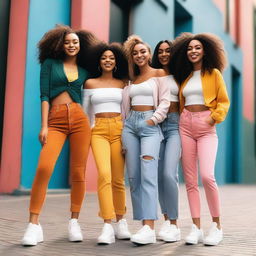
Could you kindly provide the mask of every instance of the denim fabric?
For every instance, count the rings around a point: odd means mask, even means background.
[[[133,208],[133,218],[136,220],[145,220],[149,219],[153,220],[157,219],[158,199],[158,163],[160,144],[163,137],[160,127],[158,125],[154,126],[149,126],[145,121],[152,117],[153,111],[147,111],[143,112],[135,111],[131,111],[125,122],[125,124],[122,135],[123,148],[126,150],[126,167],[129,179],[131,196]],[[143,156],[149,156],[154,157],[150,160],[144,159]]]
[[[159,200],[161,208],[163,214],[167,214],[168,218],[173,220],[178,218],[178,196],[179,192],[178,187],[178,168],[181,152],[181,144],[179,132],[179,114],[176,112],[172,113],[169,113],[166,119],[161,125],[163,135],[164,139],[161,143],[159,158],[158,175],[159,196]]]

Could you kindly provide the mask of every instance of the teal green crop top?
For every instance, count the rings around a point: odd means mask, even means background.
[[[56,59],[46,59],[41,66],[40,79],[40,83],[41,101],[45,101],[49,102],[64,91],[68,92],[73,101],[81,104],[81,88],[89,73],[84,69],[78,66],[78,79],[71,82],[69,82],[65,73],[63,64],[62,60]]]

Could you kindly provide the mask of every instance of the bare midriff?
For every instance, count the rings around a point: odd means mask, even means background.
[[[175,112],[179,112],[179,102],[170,102],[170,106],[168,112],[168,113]]]
[[[67,94],[69,93],[65,91],[63,92],[57,96],[51,101],[51,105],[54,106],[52,105],[67,104],[72,103],[73,101],[69,94]]]
[[[187,110],[191,112],[197,112],[209,110],[209,108],[207,106],[203,105],[188,105],[190,106],[185,106],[186,110]]]
[[[134,105],[136,106],[132,106],[131,109],[135,111],[145,111],[154,110],[154,106],[142,105]]]
[[[120,115],[120,113],[114,112],[103,112],[101,113],[96,113],[95,116],[97,118],[109,118],[116,117]]]

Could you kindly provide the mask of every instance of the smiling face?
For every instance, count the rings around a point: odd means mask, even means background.
[[[132,52],[132,54],[133,62],[140,67],[145,66],[143,65],[148,65],[149,61],[151,57],[149,50],[146,45],[140,43],[136,45],[135,46]]]
[[[203,58],[204,52],[203,46],[201,42],[197,40],[191,40],[188,46],[187,51],[187,55],[188,59],[193,65],[194,69],[199,70],[197,69],[201,69],[202,65]]]
[[[72,57],[76,56],[80,50],[80,46],[79,37],[74,33],[70,33],[66,35],[64,41],[64,51],[67,56]]]
[[[164,42],[159,46],[158,53],[158,57],[159,61],[163,67],[169,64],[171,54],[170,51],[171,51],[170,46],[168,43]]]
[[[100,66],[103,72],[106,71],[104,72],[109,72],[113,70],[116,65],[116,63],[115,56],[113,52],[109,50],[108,50],[104,52],[103,53],[100,59]]]

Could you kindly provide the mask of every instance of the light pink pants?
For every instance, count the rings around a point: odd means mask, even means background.
[[[200,198],[198,186],[198,162],[199,164],[199,169],[202,182],[204,187],[209,209],[212,217],[220,217],[220,207],[218,187],[217,186],[214,175],[214,168],[218,144],[218,138],[216,132],[216,127],[208,124],[205,120],[211,113],[209,110],[200,112],[190,112],[184,108],[184,109],[180,117],[180,132],[182,147],[182,165],[190,209],[192,218],[200,218]]]

